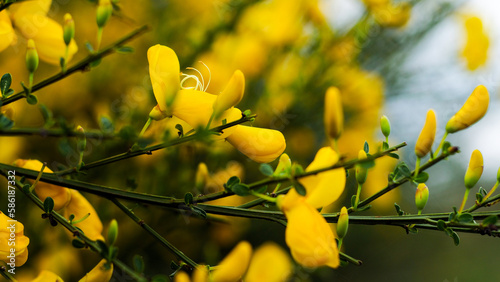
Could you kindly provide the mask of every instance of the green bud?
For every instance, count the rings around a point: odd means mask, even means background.
[[[112,4],[111,4],[110,0],[99,0],[99,3],[97,8],[96,21],[99,28],[100,28],[104,27],[110,18],[112,14],[113,10]]]
[[[67,12],[64,16],[64,17],[63,38],[66,45],[69,45],[71,41],[74,37],[75,31],[75,25],[72,16],[68,13]]]
[[[273,174],[274,176],[278,176],[282,174],[289,176],[292,163],[291,165],[291,160],[289,156],[285,153],[280,156],[280,157],[278,165],[275,170]]]
[[[26,64],[27,68],[30,73],[34,73],[37,70],[39,62],[39,58],[33,39],[29,39],[27,45],[26,60]]]
[[[423,183],[420,183],[417,187],[415,196],[415,200],[416,206],[419,212],[421,212],[424,208],[428,200],[429,194],[429,190],[427,186]]]
[[[83,128],[82,126],[78,126],[76,130],[78,132],[76,133],[82,134],[78,136],[77,141],[77,149],[79,153],[81,153],[85,151],[86,147],[86,138],[84,134],[85,133]]]
[[[109,245],[113,245],[115,242],[118,236],[118,224],[115,218],[110,223],[108,230],[107,237]]]
[[[483,171],[483,158],[481,152],[478,150],[474,150],[472,153],[470,161],[464,178],[464,182],[467,189],[469,189],[473,187],[477,183],[481,176]]]
[[[497,181],[500,182],[500,167],[497,172]]]
[[[367,169],[362,166],[363,165],[358,164],[357,166],[356,164],[356,179],[359,184],[364,184],[366,180],[367,176]],[[358,160],[366,159],[367,157],[366,153],[364,150],[360,150],[358,154]]]
[[[347,233],[348,229],[349,220],[348,213],[346,207],[342,207],[340,213],[337,225],[337,234],[340,239],[344,238]]]
[[[382,132],[385,137],[388,137],[390,134],[391,128],[389,120],[385,115],[383,115],[380,120],[380,124]]]

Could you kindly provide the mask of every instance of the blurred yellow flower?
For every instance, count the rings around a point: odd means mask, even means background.
[[[29,238],[24,235],[24,225],[17,221],[12,222],[12,219],[0,211],[0,260],[8,264],[15,264],[16,267],[21,266],[27,261],[28,255],[28,245],[30,241]],[[15,234],[14,241],[11,240],[13,234]]]
[[[312,206],[308,203],[304,197],[289,197],[287,193],[285,196],[281,195],[278,198],[278,205],[285,215],[288,221],[285,235],[286,242],[291,251],[294,260],[305,267],[314,268],[325,265],[334,268],[339,267],[339,253],[333,232],[323,216]]]
[[[246,241],[242,241],[224,258],[211,274],[210,281],[225,282],[230,282],[239,281],[245,273],[248,267],[252,253],[252,246]]]
[[[464,104],[460,110],[447,122],[446,127],[446,133],[454,133],[470,126],[478,121],[485,115],[489,105],[489,95],[488,91],[485,86],[479,84],[474,90]]]
[[[106,259],[102,259],[96,266],[81,279],[80,278],[79,282],[105,282],[109,281],[112,277],[113,271],[113,264],[111,263],[107,263]]]
[[[48,197],[51,197],[54,201],[54,210],[58,211],[63,208],[68,204],[71,199],[70,189],[42,182],[38,182],[34,190],[42,202]],[[19,159],[14,162],[14,165],[22,168],[29,169],[37,171],[41,170],[43,164],[37,160],[27,160]],[[44,173],[53,173],[53,171],[46,167],[44,170]]]
[[[52,0],[35,0],[33,1],[23,1],[14,5],[10,6],[8,11],[12,24],[5,20],[5,16],[0,16],[0,33],[7,34],[7,41],[11,39],[9,24],[14,26],[26,39],[34,39],[40,59],[50,64],[59,65],[61,57],[65,57],[66,47],[63,37],[63,29],[61,25],[53,20],[47,17],[47,13],[51,5]],[[78,50],[78,48],[74,40],[71,40],[68,50],[67,62],[69,61]],[[0,47],[4,47],[5,44],[0,43]]]
[[[466,39],[466,43],[462,52],[462,56],[466,59],[468,69],[472,71],[476,69],[485,64],[488,56],[489,43],[489,39],[488,35],[484,31],[482,22],[480,18],[474,16],[470,16],[465,18]]]
[[[267,129],[240,125],[236,125],[233,133],[226,138],[227,141],[242,153],[254,161],[261,163],[267,163],[272,161],[279,157],[282,154],[286,147],[286,143],[283,134],[276,130]]]
[[[434,110],[430,109],[427,113],[426,120],[424,126],[421,131],[416,143],[415,149],[415,153],[418,158],[422,158],[429,153],[434,142],[436,131],[436,116]]]
[[[249,268],[245,276],[244,281],[251,282],[277,282],[288,281],[288,278],[292,272],[292,263],[288,255],[280,246],[275,243],[270,241],[265,243],[255,250],[254,254],[250,262]]]
[[[69,203],[63,211],[63,216],[68,219],[71,214],[75,214],[75,220],[81,219],[89,214],[90,214],[86,219],[81,222],[74,224],[74,225],[82,230],[87,237],[93,240],[105,240],[101,234],[103,229],[102,223],[97,213],[94,208],[83,195],[79,192],[75,190],[70,190],[71,194],[71,199]]]
[[[50,271],[46,270],[42,270],[39,274],[35,279],[31,280],[33,282],[63,282],[63,279],[56,274]]]
[[[342,104],[342,100],[340,92],[337,87],[330,87],[327,91],[325,97],[325,106],[324,119],[325,129],[328,137],[332,139],[338,139],[343,131],[343,122],[344,120]]]

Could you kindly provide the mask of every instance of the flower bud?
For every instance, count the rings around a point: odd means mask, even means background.
[[[380,120],[380,124],[382,132],[385,137],[389,137],[391,129],[390,123],[388,118],[384,115],[383,115]]]
[[[483,171],[483,157],[480,151],[476,149],[472,153],[468,168],[465,175],[464,180],[466,188],[469,189],[471,188],[477,183],[481,176]]]
[[[272,161],[279,157],[282,154],[286,147],[286,142],[284,136],[280,131],[241,125],[236,125],[232,134],[227,137],[226,140],[237,149],[251,159],[260,163],[267,163]]]
[[[482,85],[478,85],[474,90],[460,110],[450,119],[446,125],[446,131],[449,133],[454,133],[470,126],[480,120],[485,114],[488,108],[489,102],[489,94],[487,88]]]
[[[118,236],[118,223],[116,219],[113,219],[110,223],[108,229],[107,237],[108,241],[107,241],[109,245],[113,245],[115,242]]]
[[[217,97],[213,105],[213,110],[216,117],[220,117],[221,113],[230,108],[236,105],[240,102],[242,98],[244,93],[245,83],[245,79],[243,74],[240,70],[236,70],[233,75],[228,84],[225,88]]]
[[[273,174],[274,176],[278,176],[282,174],[289,175],[292,163],[290,157],[285,153],[280,156],[280,157],[278,165],[276,168],[274,173]]]
[[[27,45],[26,60],[26,64],[27,68],[30,73],[34,73],[38,67],[39,61],[39,57],[33,39],[29,39]]]
[[[85,133],[83,127],[79,125],[77,128],[77,133],[82,134],[78,136],[77,141],[77,150],[79,153],[83,153],[85,151],[86,147],[86,138],[84,134]]]
[[[421,131],[416,143],[415,149],[415,153],[417,157],[421,158],[428,154],[431,149],[432,145],[434,141],[436,130],[436,118],[435,113],[432,109],[428,110],[426,120],[424,126]]]
[[[208,169],[205,163],[201,162],[200,164],[199,162],[198,168],[196,172],[195,181],[195,185],[198,190],[203,190],[204,186],[205,187],[209,176]]]
[[[415,203],[417,208],[419,212],[423,210],[428,200],[429,194],[429,190],[427,186],[423,183],[420,183],[417,187],[415,197]]]
[[[340,213],[337,225],[337,234],[340,239],[344,238],[346,234],[347,234],[349,221],[348,214],[346,207],[342,207]]]
[[[366,180],[367,176],[367,169],[362,167],[359,163],[357,166],[356,164],[356,179],[359,184],[364,184]],[[358,154],[358,160],[362,160],[367,158],[366,152],[364,150],[360,150]]]
[[[104,27],[111,16],[113,11],[113,8],[110,0],[99,0],[99,3],[97,8],[96,21],[99,28],[100,28]]]
[[[332,139],[338,139],[343,131],[343,126],[344,118],[342,104],[341,94],[337,87],[329,87],[325,95],[325,107],[324,118],[325,130],[328,137]]]
[[[499,181],[500,183],[500,167],[497,172],[497,181]]]
[[[64,16],[63,36],[64,41],[66,45],[69,45],[71,41],[74,37],[75,31],[75,26],[74,21],[71,15],[72,14],[66,13]]]

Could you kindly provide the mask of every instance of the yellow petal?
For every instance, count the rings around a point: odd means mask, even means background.
[[[467,60],[467,66],[470,71],[475,70],[486,63],[488,55],[489,44],[489,40],[488,36],[484,31],[482,22],[480,18],[476,17],[468,17],[465,19],[466,37],[466,43],[462,52],[463,57]]]
[[[287,218],[288,222],[286,230],[286,242],[291,251],[294,260],[305,267],[313,268],[321,266],[329,266],[335,268],[339,266],[339,254],[334,235],[332,230],[324,218],[316,209],[307,203],[304,198],[293,202],[288,202],[285,198],[281,207]]]
[[[14,20],[15,25],[25,38],[34,40],[37,47],[37,51],[40,59],[48,63],[56,65],[60,65],[60,58],[65,56],[66,49],[66,45],[63,38],[63,29],[61,25],[48,17],[40,16],[36,17],[32,15],[26,15],[21,17],[15,17]],[[73,56],[78,50],[78,48],[74,40],[71,40],[68,53],[68,61],[70,61]]]
[[[242,98],[244,93],[245,83],[245,79],[243,74],[240,70],[236,70],[233,75],[225,89],[217,96],[216,100],[213,105],[214,113],[215,111],[217,117],[223,112],[228,109],[235,106],[240,102]]]
[[[474,90],[469,97],[462,107],[448,122],[446,126],[446,131],[449,133],[453,133],[466,128],[470,126],[478,121],[485,115],[489,105],[489,95],[488,91],[485,86],[479,84]]]
[[[465,186],[470,189],[471,188],[477,183],[481,176],[483,171],[483,157],[480,151],[475,149],[472,153],[468,167],[464,178]]]
[[[346,174],[344,168],[337,168],[339,169],[330,170],[314,175],[309,176],[299,179],[299,181],[306,189],[306,201],[315,208],[320,208],[330,204],[338,199],[344,190],[346,181]],[[312,163],[306,168],[306,172],[320,169],[332,166],[338,161],[339,157],[337,153],[330,147],[322,147],[317,153]]]
[[[42,270],[39,274],[32,282],[63,282],[63,279],[56,274],[50,271],[44,270]]]
[[[79,228],[83,231],[86,236],[93,240],[105,240],[101,234],[103,229],[102,223],[97,213],[92,205],[88,201],[85,197],[75,190],[71,190],[71,200],[68,204],[63,211],[64,218],[69,218],[70,214],[75,214],[75,220],[78,220],[89,214],[91,215],[81,222],[75,224],[75,226]]]
[[[105,282],[109,281],[112,277],[113,271],[113,264],[110,264],[110,266],[107,270],[105,266],[106,262],[105,258],[104,260],[103,258],[96,266],[81,279],[80,278],[79,282]]]
[[[283,134],[277,130],[265,129],[240,125],[236,125],[232,134],[227,137],[226,140],[237,149],[251,159],[260,163],[265,163],[273,161],[282,154],[286,147],[286,143]]]
[[[182,271],[178,271],[174,277],[174,282],[191,282],[191,280],[189,276],[186,272]]]
[[[9,245],[10,240],[11,232],[15,233],[15,266],[22,266],[27,261],[28,255],[28,250],[27,248],[30,242],[29,238],[24,235],[24,227],[22,223],[18,221],[12,222],[12,219],[0,211],[0,260],[10,264],[11,248],[14,247]],[[13,227],[13,230],[8,228]]]
[[[343,112],[341,94],[337,87],[330,87],[327,91],[325,97],[325,108],[324,119],[325,129],[328,137],[332,139],[338,139],[343,131],[343,118],[344,120]]]
[[[291,261],[288,255],[280,246],[273,242],[266,242],[255,251],[250,263],[248,271],[245,277],[244,281],[249,282],[277,282],[288,281],[288,278],[292,271],[292,266]]]
[[[436,131],[436,116],[434,111],[431,108],[427,113],[426,120],[424,126],[421,131],[416,143],[415,149],[415,153],[420,159],[429,153],[434,142]]]
[[[159,106],[162,111],[166,111],[172,104],[175,98],[176,93],[180,90],[180,67],[178,58],[174,51],[171,48],[158,44],[149,48],[147,54],[149,65],[149,70],[154,94]]]
[[[15,35],[9,15],[8,15],[6,10],[4,10],[0,12],[0,38],[2,38],[2,40],[0,40],[0,52],[6,49],[15,39]]]
[[[12,5],[8,8],[12,18],[16,18],[19,19],[25,16],[29,15],[37,17],[45,17],[50,9],[51,4],[53,0],[32,0],[28,1],[21,1],[15,5]],[[34,20],[39,20],[37,19],[31,19]]]
[[[43,203],[47,197],[51,197],[54,201],[54,210],[58,211],[64,207],[70,202],[71,196],[70,189],[42,182],[38,182],[35,187],[35,191],[38,196]],[[41,170],[43,164],[37,160],[25,160],[19,159],[14,162],[14,165],[22,168],[29,169],[37,171]],[[44,170],[44,173],[54,173],[47,166]]]
[[[226,256],[212,273],[212,280],[219,282],[230,282],[239,281],[243,275],[246,271],[252,254],[252,248],[250,244],[246,241],[242,241]]]

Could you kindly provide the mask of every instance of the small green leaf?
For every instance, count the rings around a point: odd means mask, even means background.
[[[232,186],[231,189],[236,195],[242,196],[246,196],[250,195],[250,190],[247,184],[239,183]]]
[[[94,53],[94,49],[90,42],[86,42],[85,45],[86,49],[91,53]]]
[[[151,280],[151,282],[167,282],[171,281],[168,277],[162,274],[157,274],[159,275],[155,275]]]
[[[0,80],[0,87],[1,93],[3,96],[7,96],[7,93],[10,88],[12,81],[12,75],[9,73],[5,73]]]
[[[82,241],[78,239],[73,239],[72,242],[72,246],[78,249],[84,248],[85,247],[85,243]]]
[[[351,206],[354,207],[355,205],[356,199],[356,195],[352,195],[351,200]]]
[[[229,190],[231,190],[233,186],[240,183],[242,181],[236,176],[232,176],[232,178],[231,176],[225,185],[224,183],[224,187]]]
[[[460,239],[458,234],[454,231],[452,231],[451,238],[452,236],[455,246],[458,246],[460,242]]]
[[[44,201],[43,206],[44,204],[44,211],[47,213],[51,213],[53,211],[54,205],[54,201],[51,197],[47,197]]]
[[[292,184],[295,189],[299,195],[305,196],[306,194],[306,189],[300,182],[296,180],[292,180]]]
[[[437,228],[442,231],[445,231],[446,227],[446,224],[444,220],[438,220],[437,224]]]
[[[397,203],[394,203],[395,208],[397,213],[399,216],[403,216],[404,214],[404,212],[401,208]]]
[[[108,257],[109,253],[109,248],[105,242],[101,240],[96,240],[97,245],[99,245],[99,247],[101,250],[101,255],[104,257]]]
[[[184,136],[184,132],[183,127],[181,124],[176,124],[175,127],[178,131],[178,133],[179,137],[180,137]]]
[[[388,143],[384,141],[382,144],[382,150],[384,151],[388,149],[389,148],[389,144]]]
[[[96,60],[92,61],[88,64],[89,66],[89,67],[93,68],[98,66],[101,62],[101,58],[97,58],[99,59],[94,59]]]
[[[447,153],[449,148],[451,147],[451,143],[447,141],[443,143],[442,152],[443,153]]]
[[[0,130],[6,130],[10,129],[14,126],[14,122],[7,117],[7,116],[0,114]]]
[[[262,174],[266,176],[272,176],[274,172],[274,171],[270,164],[264,163],[260,165],[259,169]]]
[[[26,99],[27,103],[31,105],[36,105],[38,103],[38,99],[36,95],[31,94],[26,97]]]
[[[226,125],[227,123],[227,119],[223,119],[222,121],[222,125]]]
[[[59,63],[61,68],[64,68],[65,62],[64,58],[62,57],[60,57]]]
[[[473,222],[474,218],[473,218],[472,214],[468,213],[463,213],[458,216],[458,221],[462,223],[468,223]]]
[[[375,161],[371,160],[373,161],[367,161],[360,163],[359,162],[359,166],[360,166],[364,169],[368,169],[374,167],[375,165]]]
[[[173,270],[178,270],[179,268],[179,266],[176,262],[172,261],[170,263],[170,268]]]
[[[6,94],[5,92],[5,97],[8,97],[14,94],[14,90],[13,89],[9,89],[7,92]]]
[[[113,123],[108,117],[104,116],[102,116],[99,120],[99,124],[101,131],[103,131],[105,133],[111,133],[114,131],[114,127]]]
[[[481,203],[483,199],[483,195],[480,193],[476,193],[476,201],[480,203]]]
[[[139,273],[143,273],[145,268],[144,261],[142,256],[136,254],[136,255],[133,256],[133,266],[135,271]]]
[[[414,177],[413,180],[414,181],[418,183],[424,183],[428,180],[429,176],[428,173],[424,172],[420,172],[418,176]]]
[[[367,141],[365,141],[364,146],[364,148],[363,148],[366,154],[367,153],[368,155],[369,151],[369,143],[368,145]]]
[[[242,113],[243,117],[250,116],[252,114],[251,110],[248,109],[246,110]]]
[[[496,215],[492,215],[490,216],[489,216],[482,221],[482,225],[485,226],[493,225],[497,223],[498,217]]]
[[[133,53],[135,51],[133,47],[127,46],[120,46],[122,47],[118,47],[116,50],[117,53],[124,54]]]
[[[409,233],[416,234],[418,233],[418,229],[414,226],[410,227],[407,229]]]
[[[403,162],[399,165],[399,170],[403,176],[408,177],[412,176],[411,175],[411,172],[408,166]]]
[[[186,205],[192,205],[194,201],[194,198],[192,193],[188,192],[189,193],[186,193],[184,197],[184,201]]]
[[[386,155],[392,158],[399,159],[400,158],[398,154],[394,153],[389,153]]]
[[[73,219],[74,221],[75,216],[76,215],[72,214],[69,216],[69,222],[72,223]]]

